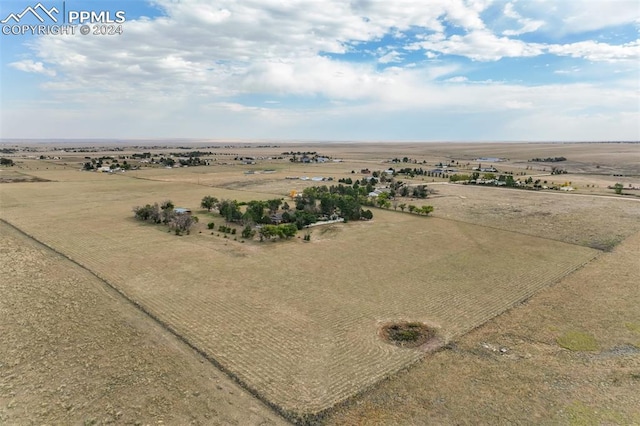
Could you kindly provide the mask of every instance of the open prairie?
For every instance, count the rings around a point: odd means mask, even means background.
[[[597,172],[616,163],[612,155],[597,163],[598,156],[614,148],[632,149],[619,155],[630,183],[638,181],[637,144],[547,144],[545,148],[535,144],[453,145],[437,144],[387,145],[321,145],[254,148],[243,146],[241,154],[258,159],[247,165],[236,159],[238,147],[217,149],[209,166],[172,168],[146,166],[122,173],[79,172],[85,155],[123,155],[123,151],[75,154],[67,152],[55,160],[17,157],[13,172],[48,181],[2,183],[0,218],[91,272],[110,285],[123,304],[131,302],[212,362],[211,370],[220,369],[291,420],[320,421],[325,411],[355,397],[406,368],[425,378],[433,360],[455,352],[470,332],[485,324],[487,328],[522,310],[521,306],[491,322],[497,316],[560,281],[599,264],[603,255],[615,258],[616,246],[640,230],[640,203],[634,194],[618,196],[604,187],[595,192],[566,193],[455,185],[442,178],[396,177],[410,184],[427,184],[433,193],[426,199],[401,198],[404,203],[434,205],[432,218],[395,210],[374,208],[374,220],[320,226],[311,230],[311,241],[293,240],[264,243],[227,238],[206,229],[206,222],[224,223],[220,215],[197,209],[203,196],[244,201],[282,197],[311,185],[333,184],[340,178],[361,177],[361,169],[381,170],[404,166],[389,160],[406,157],[410,166],[430,168],[443,161],[471,162],[480,157],[498,156],[507,159],[500,167],[526,173],[530,157],[564,155],[595,173],[579,175],[587,181],[604,178]],[[189,235],[176,236],[164,227],[135,222],[131,207],[166,200],[192,209],[201,221]],[[390,345],[379,338],[380,327],[391,321],[419,321],[437,329],[437,346],[447,345],[448,350],[425,356],[425,348],[410,349]],[[302,165],[273,157],[287,150],[316,151],[342,161]],[[401,374],[363,396],[364,404],[392,383],[408,383],[420,395],[420,384]],[[355,410],[333,419],[350,423],[361,414],[366,419],[378,414]],[[333,177],[333,182],[292,179],[286,177]]]

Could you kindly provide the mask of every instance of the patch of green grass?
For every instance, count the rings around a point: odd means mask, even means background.
[[[633,332],[638,333],[640,333],[640,323],[625,323],[626,328]]]
[[[568,416],[570,425],[589,425],[612,424],[628,424],[628,419],[626,419],[619,413],[612,410],[599,408],[599,409],[591,407],[580,401],[575,401],[566,407],[565,410]]]
[[[587,333],[578,331],[570,331],[557,338],[557,343],[564,348],[573,351],[597,351],[599,347],[597,340],[591,335]]]
[[[611,252],[618,244],[622,242],[623,238],[618,236],[614,237],[606,238],[600,238],[602,239],[588,241],[586,244],[588,247],[606,252]]]

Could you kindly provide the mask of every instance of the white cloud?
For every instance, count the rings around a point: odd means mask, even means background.
[[[636,61],[640,61],[640,40],[634,42],[618,45],[612,45],[605,43],[600,43],[596,41],[587,41],[561,45],[551,45],[547,47],[547,52],[561,56],[570,56],[576,58],[584,58],[591,61],[623,61],[627,60]]]
[[[534,20],[527,18],[522,17],[514,8],[514,3],[507,3],[504,8],[503,11],[505,17],[510,18],[517,21],[520,26],[520,28],[516,30],[506,30],[502,32],[503,35],[508,36],[515,36],[536,31],[546,24],[541,20]]]
[[[564,15],[562,19],[568,32],[578,32],[591,31],[614,26],[631,23],[640,23],[639,15],[640,8],[636,0],[597,1],[589,0],[574,0],[572,1],[560,2],[562,15]]]
[[[537,56],[543,53],[544,45],[533,43],[528,43],[506,37],[498,37],[487,30],[477,30],[463,36],[455,35],[445,39],[441,34],[426,37],[425,40],[415,44],[424,49],[439,52],[446,54],[464,56],[477,61],[496,61],[506,57],[524,57]]]
[[[446,80],[444,81],[455,83],[463,83],[468,81],[468,78],[463,76],[455,76],[457,77],[453,77]]]
[[[21,71],[33,73],[37,73],[46,75],[52,77],[56,75],[55,70],[45,68],[44,64],[41,62],[35,62],[32,60],[23,60],[15,62],[8,64],[12,67]]]
[[[544,30],[550,34],[558,36],[601,30],[627,24],[640,24],[640,11],[637,0],[572,0],[568,1],[556,0],[528,0],[517,2],[518,7],[521,13],[530,18],[544,20],[545,22]]]
[[[533,57],[548,54],[566,57],[565,69],[571,69],[573,58],[582,58],[611,66],[617,61],[632,64],[639,59],[638,41],[621,44],[585,40],[573,43],[534,43],[512,38],[533,31],[552,34],[564,21],[583,29],[597,24],[570,3],[587,4],[581,0],[566,2],[539,0],[503,4],[489,0],[432,0],[427,7],[423,1],[331,0],[220,0],[214,3],[202,0],[156,0],[155,4],[167,12],[165,17],[126,21],[122,37],[39,37],[33,43],[33,57],[9,64],[15,69],[56,77],[42,87],[52,101],[92,106],[85,111],[81,107],[68,114],[92,124],[126,122],[116,131],[130,131],[132,136],[148,136],[147,131],[179,136],[180,129],[191,129],[195,137],[206,136],[208,129],[226,129],[241,138],[254,132],[288,132],[301,138],[305,123],[326,135],[329,119],[344,115],[343,131],[350,131],[346,123],[351,118],[365,127],[367,117],[419,112],[431,116],[449,114],[488,112],[530,113],[543,118],[542,110],[552,110],[561,118],[578,106],[601,105],[604,92],[611,101],[609,118],[638,109],[623,93],[637,93],[633,85],[611,88],[612,82],[599,86],[515,85],[474,80],[472,71],[487,64],[462,65],[446,55],[456,55],[480,62],[499,61],[504,58]],[[505,25],[496,30],[482,19],[488,9],[503,11]],[[620,13],[602,18],[609,24],[637,20],[637,10],[631,18]],[[290,108],[290,98],[303,99],[310,109]],[[257,94],[277,101],[238,101]],[[69,122],[63,113],[46,112]],[[383,48],[370,47],[367,42],[383,43]],[[180,121],[175,130],[165,123]],[[610,11],[604,1],[593,1]],[[357,61],[349,61],[354,54],[360,55]],[[8,114],[18,122],[17,112]],[[383,116],[379,123],[390,123]]]
[[[379,63],[384,64],[393,63],[397,63],[402,61],[402,54],[394,50],[392,50],[380,57],[378,60]]]

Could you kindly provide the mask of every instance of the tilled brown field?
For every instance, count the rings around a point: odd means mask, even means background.
[[[0,222],[0,337],[0,425],[49,424],[182,424],[277,425],[285,422],[190,348],[137,309],[90,273]]]
[[[294,416],[314,414],[328,408],[423,358],[421,350],[399,348],[380,341],[378,327],[391,320],[422,321],[437,327],[443,340],[456,338],[575,270],[595,257],[599,252],[588,248],[455,221],[377,210],[373,221],[314,229],[312,243],[296,241],[263,244],[228,241],[203,233],[178,238],[159,227],[137,223],[132,219],[131,206],[171,198],[180,205],[196,206],[203,195],[219,195],[215,191],[195,185],[105,176],[103,180],[88,182],[52,182],[35,186],[31,184],[15,184],[3,189],[3,218],[46,244],[95,272],[193,345],[207,354],[255,393]],[[239,197],[254,197],[251,193],[242,192]]]

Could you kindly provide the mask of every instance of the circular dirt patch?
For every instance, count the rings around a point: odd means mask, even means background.
[[[420,347],[436,336],[436,333],[434,329],[420,322],[395,322],[383,325],[380,331],[381,338],[388,343],[401,347],[412,348]]]

